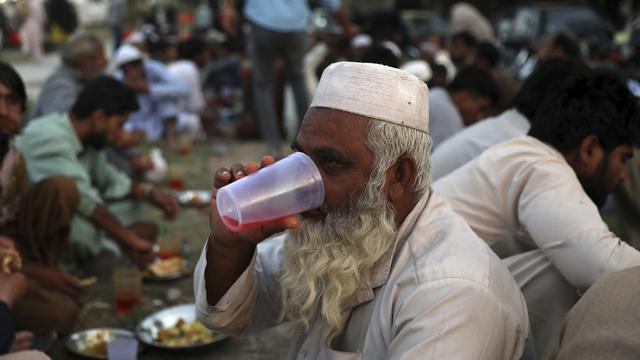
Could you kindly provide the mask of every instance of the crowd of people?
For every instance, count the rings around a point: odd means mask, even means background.
[[[635,335],[635,286],[640,257],[637,226],[640,160],[632,155],[640,144],[640,92],[633,55],[621,62],[585,55],[574,33],[553,33],[539,44],[536,60],[524,76],[505,67],[491,27],[473,7],[463,4],[452,7],[453,33],[438,32],[409,37],[393,16],[350,18],[340,0],[321,1],[339,26],[339,31],[308,33],[309,5],[225,0],[218,7],[220,31],[212,30],[211,14],[203,10],[190,35],[178,37],[174,27],[147,24],[123,37],[122,23],[113,19],[114,53],[108,58],[104,40],[86,30],[74,33],[60,49],[60,65],[51,72],[29,109],[24,83],[11,64],[0,64],[0,253],[16,250],[23,260],[22,272],[0,272],[0,359],[41,359],[46,355],[30,351],[32,334],[53,330],[63,334],[74,329],[83,293],[80,277],[108,278],[121,257],[144,269],[155,257],[158,226],[144,218],[144,206],[152,205],[174,219],[181,209],[175,195],[155,184],[162,169],[142,150],[147,142],[177,151],[180,136],[205,142],[213,152],[222,151],[217,135],[225,122],[263,140],[265,156],[258,162],[221,167],[214,175],[210,220],[211,233],[193,275],[198,318],[215,331],[235,333],[258,330],[286,321],[294,322],[291,355],[297,358],[563,359],[632,358],[640,354]],[[321,208],[237,232],[227,230],[215,207],[216,190],[286,156],[285,141],[292,140],[292,150],[307,153],[322,174],[326,199]],[[283,130],[287,122],[295,124],[293,133]],[[236,45],[244,37],[246,53]]]

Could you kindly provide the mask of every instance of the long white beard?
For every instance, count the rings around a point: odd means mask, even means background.
[[[350,199],[345,207],[327,213],[324,219],[303,219],[300,226],[293,231],[284,246],[284,260],[285,268],[281,282],[283,317],[289,320],[302,320],[308,328],[318,311],[330,327],[332,334],[341,330],[343,319],[341,307],[369,278],[371,269],[382,256],[388,251],[395,240],[396,235],[395,212],[383,191],[384,172],[381,174],[374,174],[362,193],[356,198]]]

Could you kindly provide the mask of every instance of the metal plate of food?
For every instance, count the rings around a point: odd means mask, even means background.
[[[181,191],[176,193],[177,198],[179,202],[182,206],[196,207],[200,208],[209,206],[211,199],[211,195],[210,191],[203,191]]]
[[[70,335],[65,342],[67,349],[73,353],[80,356],[93,359],[108,359],[107,354],[107,344],[112,340],[121,337],[126,337],[135,338],[135,335],[131,332],[123,329],[109,328],[95,328],[76,332]],[[138,352],[142,351],[142,347],[138,346]]]
[[[144,271],[143,276],[144,280],[155,281],[169,281],[182,278],[191,274],[191,263],[186,259],[182,257],[174,257],[166,259],[157,259]]]
[[[196,350],[208,347],[227,338],[227,335],[217,334],[205,328],[196,318],[195,304],[181,304],[160,311],[149,316],[140,322],[136,329],[136,334],[140,341],[147,345],[161,349],[176,351]]]

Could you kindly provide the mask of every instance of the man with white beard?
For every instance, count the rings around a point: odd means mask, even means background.
[[[406,72],[381,65],[343,62],[331,65],[324,72],[312,103],[303,121],[293,148],[309,155],[320,170],[325,188],[325,203],[318,209],[270,222],[235,234],[225,228],[216,210],[214,189],[210,219],[211,233],[195,272],[195,289],[198,318],[215,331],[233,333],[258,330],[285,321],[297,321],[291,351],[291,359],[520,359],[529,327],[525,303],[511,276],[498,259],[439,195],[430,190],[429,158],[431,140],[428,134],[428,89],[424,83]],[[258,170],[257,163],[220,168],[215,175],[215,189]],[[262,158],[261,167],[273,164],[273,157]]]

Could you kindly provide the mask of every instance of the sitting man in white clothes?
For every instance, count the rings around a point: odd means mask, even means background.
[[[198,318],[211,328],[225,332],[257,330],[285,321],[298,321],[291,349],[292,357],[312,359],[362,358],[371,359],[520,359],[528,332],[528,322],[524,300],[508,270],[488,247],[430,186],[427,88],[424,82],[401,70],[376,64],[341,62],[330,65],[323,73],[315,96],[302,124],[293,148],[309,155],[320,170],[325,188],[325,201],[320,208],[239,233],[231,233],[224,226],[215,207],[215,189],[210,218],[211,234],[195,272],[195,288]],[[214,176],[216,189],[258,169],[252,163],[219,169]],[[274,159],[265,156],[261,166],[269,165]],[[280,236],[265,241],[269,236],[285,230]]]
[[[603,221],[598,210],[609,194],[626,176],[625,162],[632,156],[633,146],[640,144],[640,111],[637,101],[622,81],[609,74],[587,74],[579,77],[552,92],[537,111],[528,136],[522,136],[491,147],[474,160],[434,183],[435,191],[448,199],[455,211],[464,217],[472,229],[506,262],[522,290],[527,301],[537,355],[544,359],[557,339],[565,314],[577,299],[576,289],[585,290],[602,274],[640,265],[640,252],[624,243],[611,232]]]
[[[489,147],[516,137],[527,134],[530,128],[530,120],[534,118],[535,113],[549,93],[564,82],[588,71],[586,66],[562,59],[551,59],[537,65],[536,69],[526,80],[513,100],[513,107],[506,110],[497,116],[478,122],[460,131],[447,139],[435,149],[431,155],[431,170],[432,180],[436,181],[478,156]]]
[[[201,124],[200,113],[205,109],[205,100],[202,88],[202,80],[200,76],[200,69],[204,68],[209,60],[209,50],[207,44],[202,40],[196,37],[180,41],[177,46],[178,60],[168,65],[167,68],[168,73],[175,79],[182,82],[189,90],[188,95],[178,101],[177,131],[181,133],[186,133],[193,137],[202,138],[204,135]]]

